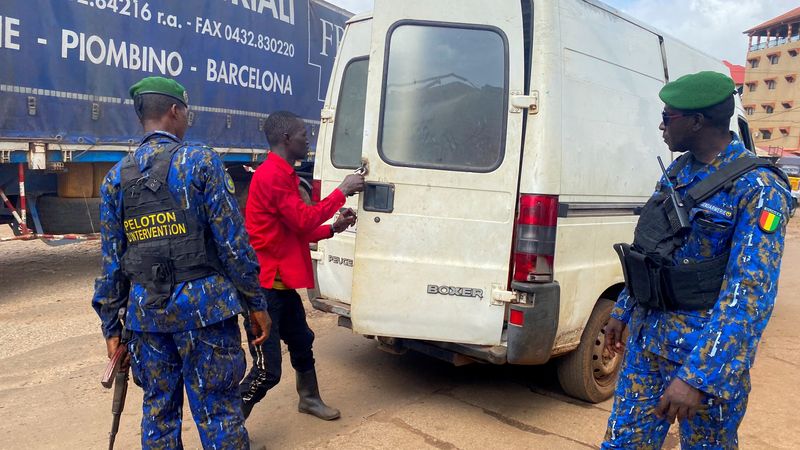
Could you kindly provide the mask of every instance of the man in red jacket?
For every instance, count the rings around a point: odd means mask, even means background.
[[[341,416],[339,411],[326,405],[320,398],[312,349],[314,334],[307,323],[301,299],[296,289],[313,288],[314,282],[309,247],[309,243],[329,238],[355,224],[356,216],[352,210],[346,209],[332,225],[322,225],[344,206],[346,197],[364,189],[364,178],[360,175],[348,175],[337,189],[316,205],[307,205],[299,194],[299,180],[293,168],[295,162],[306,156],[309,145],[303,121],[290,112],[281,111],[271,114],[265,122],[265,133],[271,149],[266,161],[256,170],[251,183],[247,203],[246,227],[261,266],[260,283],[266,297],[268,310],[272,323],[269,338],[259,346],[249,346],[254,365],[240,386],[245,417],[248,417],[254,405],[266,395],[267,391],[279,382],[281,375],[281,339],[287,344],[292,365],[296,372],[297,391],[300,397],[298,410],[325,420],[332,420]]]

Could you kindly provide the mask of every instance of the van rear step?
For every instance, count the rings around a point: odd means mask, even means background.
[[[417,340],[378,336],[374,338],[378,341],[380,349],[394,354],[405,354],[409,349],[455,365],[460,366],[476,362],[501,365],[507,363],[507,348],[503,346],[489,346]],[[350,305],[326,298],[318,297],[310,301],[315,309],[339,315],[338,325],[352,330],[352,323],[350,317]]]

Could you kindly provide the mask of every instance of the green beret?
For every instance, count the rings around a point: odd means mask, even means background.
[[[698,110],[710,107],[727,100],[735,91],[735,85],[731,78],[721,73],[710,71],[702,71],[697,73],[682,76],[676,80],[668,83],[660,90],[659,96],[665,104],[672,108],[680,110]]]
[[[188,106],[188,95],[184,87],[175,80],[162,77],[148,77],[141,80],[132,86],[129,91],[131,98],[135,99],[138,96],[144,94],[159,94],[168,96],[173,98]]]

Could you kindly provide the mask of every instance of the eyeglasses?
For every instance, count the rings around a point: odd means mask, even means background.
[[[676,118],[688,116],[689,114],[678,113],[674,114],[668,114],[668,113],[664,111],[663,110],[661,114],[662,116],[662,121],[665,127],[668,126],[671,120]]]
[[[669,114],[665,111],[662,111],[661,116],[662,114],[662,121],[665,127],[668,126],[671,120],[681,117],[687,117],[696,115],[700,115],[706,117],[701,113],[681,113]]]

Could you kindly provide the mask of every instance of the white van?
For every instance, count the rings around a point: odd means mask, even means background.
[[[559,356],[559,379],[566,393],[596,403],[612,395],[620,361],[602,353],[602,329],[624,281],[612,243],[632,241],[637,211],[650,195],[661,172],[656,157],[672,160],[658,128],[663,105],[656,94],[667,81],[698,70],[728,71],[723,64],[599,2],[591,0],[375,0],[374,12],[352,18],[347,26],[331,80],[318,141],[314,176],[315,196],[325,196],[364,162],[368,168],[366,192],[347,201],[359,214],[357,228],[320,243],[316,255],[319,293],[311,300],[316,308],[341,315],[339,324],[378,340],[382,348],[399,353],[411,349],[459,364],[477,361],[498,364],[541,364]],[[747,123],[740,107],[731,124],[752,149]]]

